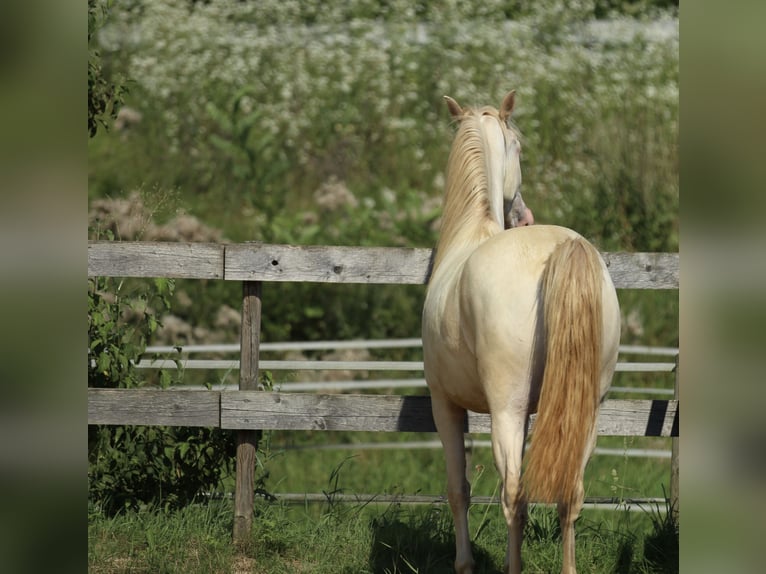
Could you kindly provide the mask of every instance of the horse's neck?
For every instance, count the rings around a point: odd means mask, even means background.
[[[489,143],[490,138],[479,122],[473,121],[462,126],[453,145],[448,162],[444,213],[434,266],[434,271],[452,250],[471,251],[490,237],[503,230],[504,219],[503,212],[502,167],[503,163],[502,148]],[[498,139],[495,133],[494,141]]]

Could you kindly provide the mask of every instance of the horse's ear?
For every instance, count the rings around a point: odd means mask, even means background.
[[[455,119],[459,119],[463,116],[463,111],[459,104],[452,98],[445,95],[444,98],[446,102],[451,115]]]
[[[507,121],[511,116],[515,103],[515,90],[511,90],[504,98],[501,105],[499,112],[499,116],[502,121]]]

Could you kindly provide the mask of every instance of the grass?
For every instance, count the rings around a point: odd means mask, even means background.
[[[267,465],[270,475],[269,490],[275,493],[298,492],[320,492],[329,488],[326,477],[329,469],[343,467],[343,489],[348,493],[415,494],[441,494],[447,489],[442,449],[366,449],[345,445],[343,450],[312,450],[310,446],[329,446],[341,441],[391,442],[409,440],[438,440],[436,434],[402,433],[387,435],[379,433],[354,433],[352,438],[331,433],[297,433],[285,431],[271,433],[272,453]],[[634,458],[618,455],[599,455],[592,458],[586,473],[586,492],[588,496],[637,497],[661,497],[669,479],[670,462],[666,459]],[[490,448],[477,448],[472,453],[469,469],[474,494],[488,496],[493,494],[497,480]],[[599,446],[626,450],[630,448],[669,448],[669,440],[640,437],[599,437]],[[299,441],[303,448],[295,448]],[[477,436],[479,440],[488,436]]]
[[[174,512],[152,509],[126,512],[110,518],[92,510],[89,522],[89,571],[95,574],[128,572],[341,573],[451,573],[454,556],[454,531],[448,505],[409,506],[396,503],[381,504],[339,503],[337,493],[444,493],[445,480],[442,450],[283,450],[287,444],[316,445],[339,441],[435,439],[435,435],[352,433],[273,433],[270,437],[270,452],[261,457],[269,474],[265,485],[270,492],[325,492],[325,503],[288,504],[257,499],[251,540],[236,549],[231,543],[232,503],[227,499],[192,505]],[[645,508],[643,512],[584,510],[577,524],[578,567],[585,572],[631,573],[678,572],[678,531],[663,505]],[[599,456],[592,459],[585,479],[588,496],[664,496],[670,462],[621,456]],[[555,509],[532,506],[523,549],[525,572],[547,573],[561,568],[560,534]],[[478,572],[500,572],[504,557],[506,529],[500,506],[473,505],[469,517]],[[475,449],[471,463],[473,493],[497,496],[498,483],[489,449]],[[658,439],[602,437],[600,444],[612,447],[634,448]]]
[[[89,518],[88,547],[89,572],[100,573],[135,572],[180,572],[199,573],[227,571],[234,557],[234,550],[230,545],[231,511],[227,505],[212,504],[204,506],[192,506],[173,512],[150,510],[128,512],[107,518],[98,513],[91,513]]]
[[[327,502],[321,505],[294,506],[258,501],[250,541],[236,548],[230,541],[232,510],[229,501],[214,501],[173,512],[146,510],[127,513],[111,518],[92,513],[89,526],[89,572],[93,574],[113,574],[125,572],[196,573],[291,573],[334,574],[453,573],[454,539],[451,516],[446,505],[407,507],[396,504],[376,506]],[[606,516],[586,510],[577,524],[577,553],[579,570],[594,573],[654,573],[677,572],[678,527],[663,512],[611,513]],[[525,572],[549,573],[561,567],[560,535],[555,509],[532,507],[522,552]],[[504,558],[506,529],[499,507],[473,506],[469,517],[478,574],[500,572]]]

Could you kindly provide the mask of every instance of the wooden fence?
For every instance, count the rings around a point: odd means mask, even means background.
[[[262,282],[364,283],[369,284],[426,284],[430,271],[432,249],[269,245],[257,243],[225,244],[132,242],[92,242],[88,244],[88,276],[208,279],[239,281],[243,283],[239,390],[88,389],[88,424],[198,426],[238,430],[235,498],[234,541],[244,541],[250,534],[253,512],[254,468],[258,429],[329,430],[399,432],[404,431],[435,432],[428,396],[280,393],[257,390],[259,359]],[[607,400],[602,407],[597,429],[600,435],[678,437],[678,399],[671,400]],[[678,289],[679,261],[678,253],[602,253],[617,289]],[[678,444],[674,437],[671,470],[671,501],[678,511]],[[489,433],[489,416],[469,412],[465,432]]]

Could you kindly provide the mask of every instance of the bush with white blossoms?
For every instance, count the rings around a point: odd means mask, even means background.
[[[143,114],[142,125],[117,146],[138,173],[109,176],[93,168],[94,193],[117,193],[108,182],[137,186],[154,176],[186,193],[222,198],[226,207],[276,214],[290,207],[310,208],[314,192],[329,182],[343,182],[362,207],[383,204],[380,193],[386,188],[398,195],[441,196],[439,185],[453,130],[441,97],[447,93],[463,104],[498,104],[509,88],[518,89],[514,119],[523,134],[524,194],[538,221],[561,223],[581,230],[609,249],[677,250],[678,162],[678,19],[673,15],[655,14],[651,21],[615,17],[608,21],[592,20],[595,1],[548,0],[522,12],[514,2],[495,0],[478,2],[338,1],[138,0],[116,4],[100,38],[104,59],[133,80],[126,102]],[[509,7],[522,15],[519,20],[508,20]],[[255,231],[266,239],[268,221]],[[105,153],[96,141],[93,154]],[[103,170],[114,169],[105,159]]]

